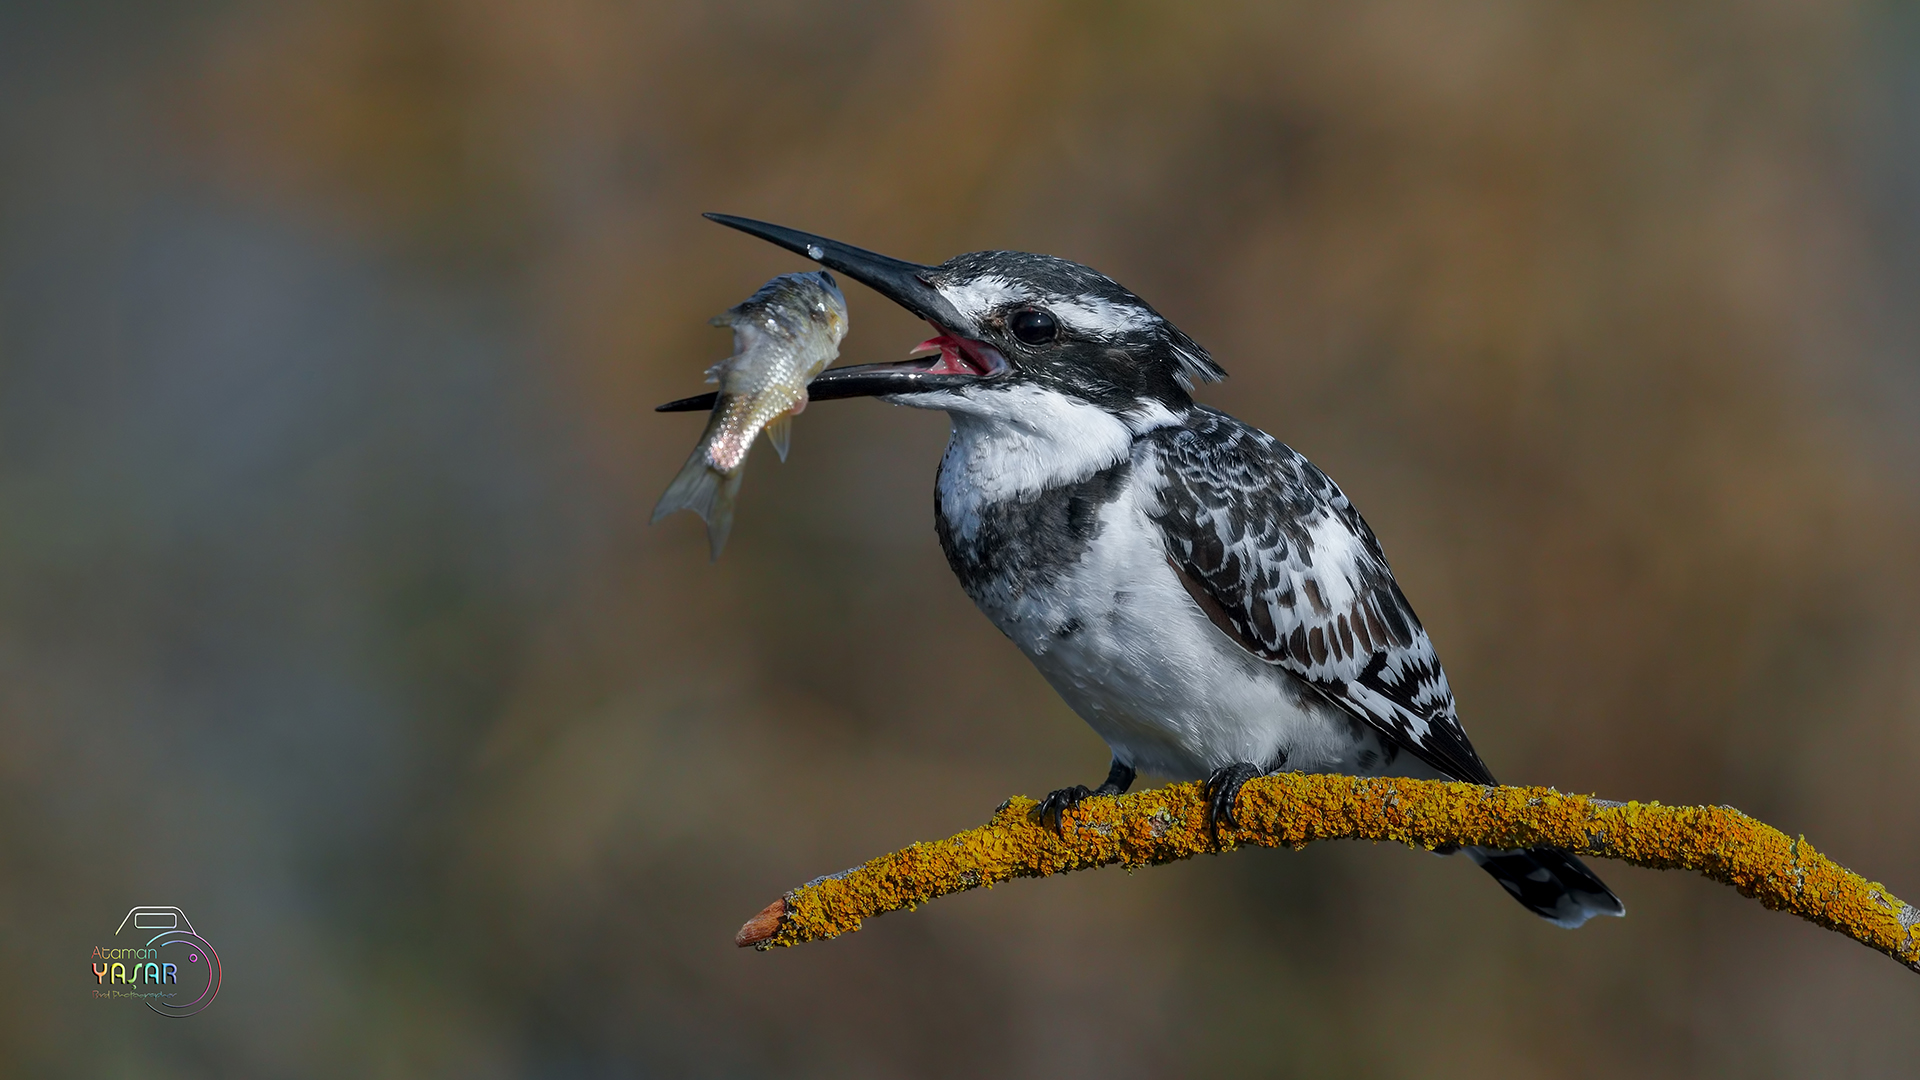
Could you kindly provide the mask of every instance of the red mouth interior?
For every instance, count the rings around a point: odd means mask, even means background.
[[[914,346],[913,353],[937,348],[940,354],[936,362],[924,370],[931,374],[956,374],[980,377],[994,374],[1005,366],[1005,361],[992,346],[946,332]]]

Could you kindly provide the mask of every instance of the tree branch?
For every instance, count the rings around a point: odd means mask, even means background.
[[[1355,839],[1398,842],[1429,849],[1453,845],[1519,848],[1548,845],[1652,868],[1693,870],[1777,909],[1848,936],[1920,972],[1920,911],[1816,852],[1811,846],[1728,807],[1682,807],[1616,802],[1540,788],[1498,787],[1410,779],[1286,773],[1248,781],[1238,798],[1238,829],[1211,830],[1200,785],[1191,782],[1117,797],[1091,799],[1066,815],[1060,834],[1039,824],[1036,802],[1019,796],[1002,805],[989,823],[940,842],[918,843],[852,869],[809,882],[776,901],[742,927],[735,943],[763,949],[834,937],[860,929],[864,919],[1018,877],[1037,877],[1116,864],[1138,868],[1246,846],[1299,848],[1314,840]]]

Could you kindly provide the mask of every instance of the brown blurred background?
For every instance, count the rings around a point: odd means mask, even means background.
[[[1631,913],[1570,934],[1527,916],[1469,865],[1386,846],[1330,845],[1016,884],[877,920],[852,938],[762,956],[731,946],[739,922],[795,883],[981,821],[1004,796],[1099,778],[1105,750],[957,590],[929,527],[943,417],[854,401],[808,411],[787,465],[756,451],[731,547],[711,566],[697,520],[645,521],[700,425],[649,407],[693,391],[728,340],[704,321],[799,259],[700,220],[702,209],[764,217],[919,261],[999,246],[1085,260],[1128,284],[1215,352],[1234,378],[1201,396],[1310,454],[1366,511],[1443,654],[1475,744],[1502,778],[1612,796],[1739,805],[1920,901],[1920,17],[1898,3],[1343,4],[344,2],[73,3],[0,7],[0,960],[0,1047],[11,1075],[86,1077],[1167,1076],[1911,1076],[1920,1057],[1920,980],[1884,957],[1695,878],[1603,865]],[[180,904],[223,956],[227,983],[210,1011],[180,1022],[89,1000],[84,956],[140,903]],[[856,288],[847,362],[897,358],[918,336],[906,315]]]

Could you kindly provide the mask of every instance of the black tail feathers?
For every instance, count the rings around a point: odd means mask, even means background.
[[[1624,904],[1575,855],[1555,847],[1508,851],[1480,848],[1465,848],[1469,857],[1498,881],[1523,906],[1561,927],[1576,928],[1595,915],[1624,916]]]

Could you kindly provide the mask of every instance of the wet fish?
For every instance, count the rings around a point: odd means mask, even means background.
[[[792,419],[808,402],[806,384],[831,363],[849,326],[845,301],[833,277],[824,271],[782,275],[769,281],[746,300],[710,321],[734,329],[734,354],[709,369],[707,381],[720,387],[702,438],[653,511],[653,523],[678,510],[691,509],[706,523],[712,558],[717,559],[728,537],[745,461],[754,438],[763,431],[783,462],[787,456]]]

